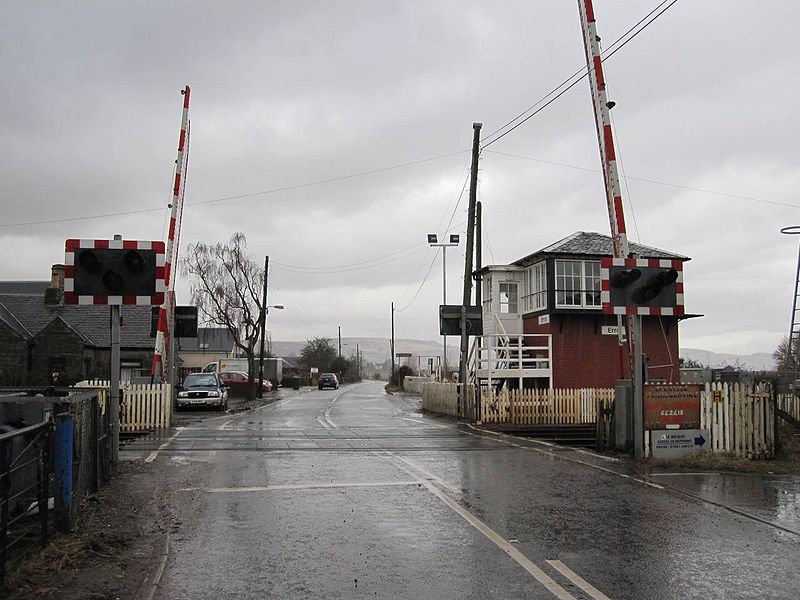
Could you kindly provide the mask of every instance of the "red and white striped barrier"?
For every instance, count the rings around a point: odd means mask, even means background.
[[[115,240],[94,240],[68,239],[65,243],[65,259],[64,300],[65,304],[93,305],[158,305],[164,303],[165,293],[165,246],[163,241]],[[156,258],[156,273],[155,292],[151,295],[138,296],[134,295],[106,295],[100,294],[88,295],[76,294],[75,289],[75,256],[83,249],[100,250],[110,249],[129,250],[151,250],[155,252]]]
[[[184,95],[181,125],[178,147],[167,246],[167,258],[165,268],[165,282],[168,293],[159,311],[158,323],[151,377],[158,378],[162,377],[163,361],[163,356],[170,337],[168,315],[174,304],[174,281],[172,277],[173,266],[177,261],[183,207],[184,171],[188,161],[189,111],[190,89],[188,85],[180,92]]]
[[[629,253],[622,199],[616,162],[614,141],[610,118],[606,87],[592,1],[588,0],[578,0],[588,67],[590,71],[589,78],[595,112],[596,124],[607,194],[608,210],[614,247],[614,257],[624,257]]]

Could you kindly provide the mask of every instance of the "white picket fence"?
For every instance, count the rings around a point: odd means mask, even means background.
[[[120,430],[124,432],[139,433],[170,427],[172,414],[172,386],[167,383],[160,384],[121,384],[122,400],[120,410]],[[94,388],[102,388],[101,400],[104,407],[110,385],[109,380],[89,380],[76,383],[75,387]]]
[[[708,429],[711,434],[711,450],[716,453],[728,452],[740,457],[755,458],[772,458],[775,452],[775,415],[772,389],[769,384],[746,385],[742,384],[715,383],[705,385],[705,389],[701,392],[701,429]]]
[[[484,423],[497,423],[541,425],[552,424],[579,424],[596,422],[599,408],[611,406],[614,396],[614,389],[548,389],[538,390],[526,389],[524,390],[503,390],[499,393],[484,390],[481,396],[481,414],[477,420]],[[422,400],[422,408],[427,411],[439,414],[457,416],[458,384],[427,383],[423,385]],[[470,410],[474,405],[474,387],[470,386],[467,411],[461,412],[470,416]]]
[[[422,406],[423,410],[441,415],[458,416],[458,384],[452,383],[424,383],[422,386]],[[474,389],[471,385],[468,389],[468,406],[467,411],[462,410],[462,414],[469,414],[469,407],[474,406]]]
[[[481,421],[485,423],[502,423],[532,425],[555,425],[596,423],[600,404],[610,407],[614,399],[614,389],[596,388],[585,388],[581,389],[526,389],[502,390],[498,392],[490,391],[482,393],[481,414]]]

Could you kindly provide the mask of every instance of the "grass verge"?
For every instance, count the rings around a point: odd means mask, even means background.
[[[670,460],[658,459],[646,459],[640,466],[643,470],[650,472],[667,470],[676,472],[687,471],[732,472],[762,474],[800,474],[800,435],[792,430],[787,424],[781,423],[779,430],[779,447],[775,459],[750,459],[739,457],[731,453],[707,453],[681,459]]]

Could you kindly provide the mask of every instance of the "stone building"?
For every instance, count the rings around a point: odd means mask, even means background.
[[[108,379],[110,375],[110,307],[103,305],[94,306],[64,305],[63,300],[64,265],[53,265],[51,281],[0,281],[0,385],[46,385],[50,383],[52,372],[58,371],[60,384],[70,384],[83,379]],[[150,335],[151,306],[122,306],[121,311],[121,377],[123,381],[150,374],[155,340]]]

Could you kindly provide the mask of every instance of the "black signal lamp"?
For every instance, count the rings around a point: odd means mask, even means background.
[[[615,288],[623,288],[635,282],[641,278],[642,273],[640,269],[636,268],[629,269],[621,269],[616,271],[610,278],[610,285]]]
[[[90,273],[96,273],[102,268],[102,262],[95,251],[90,249],[84,249],[79,253],[78,260],[81,267]]]

